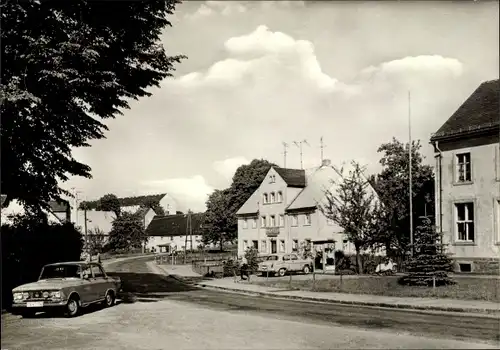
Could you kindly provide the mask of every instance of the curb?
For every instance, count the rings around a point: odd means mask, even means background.
[[[472,313],[487,314],[498,314],[500,310],[471,308],[451,307],[428,306],[424,306],[405,304],[395,304],[375,302],[348,301],[344,300],[335,300],[322,298],[304,297],[298,296],[282,295],[271,292],[265,292],[249,291],[216,286],[206,285],[202,283],[196,284],[202,288],[218,290],[229,291],[241,294],[245,294],[275,298],[306,301],[315,302],[319,302],[335,304],[351,305],[390,308],[396,309],[409,310],[439,311],[444,312]]]

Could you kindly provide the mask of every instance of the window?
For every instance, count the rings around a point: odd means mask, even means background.
[[[246,250],[247,250],[248,246],[248,242],[249,241],[245,240],[243,242],[243,249]]]
[[[290,255],[284,255],[283,257],[283,261],[289,261],[290,259]]]
[[[275,201],[275,193],[273,192],[271,192],[269,198],[270,203],[274,203]]]
[[[457,161],[457,182],[467,182],[471,181],[471,160],[470,153],[461,153],[463,154],[458,154],[456,155]]]
[[[311,215],[309,214],[305,214],[304,217],[304,225],[311,225]]]
[[[82,277],[86,275],[88,279],[92,277],[92,272],[90,266],[84,266],[82,272]]]
[[[252,243],[254,248],[257,249],[258,249],[258,241],[257,240],[253,240]]]
[[[261,216],[261,227],[266,227],[266,218],[265,216]]]
[[[292,251],[296,252],[297,250],[298,252],[298,240],[295,239],[293,240]]]
[[[173,241],[174,239],[174,237],[172,236],[170,236],[170,240]]]
[[[263,203],[266,204],[268,203],[268,195],[269,194],[265,193],[263,195]]]
[[[92,265],[91,268],[94,278],[100,278],[104,277],[104,274],[99,266],[95,265]]]
[[[456,215],[457,240],[467,242],[474,242],[474,208],[473,203],[455,203]]]
[[[275,183],[275,175],[270,175],[269,179],[270,179],[269,183]]]
[[[292,221],[291,226],[298,226],[298,215],[294,214],[296,215],[292,215],[291,218]]]
[[[277,202],[281,203],[282,201],[283,203],[283,195],[281,191],[278,191],[277,194]]]
[[[284,215],[279,215],[279,225],[280,227],[284,227],[285,225]]]
[[[257,220],[258,219],[254,218],[252,220],[252,228],[255,228],[253,229],[257,228]]]
[[[247,219],[243,219],[242,221],[242,225],[243,229],[247,229],[248,227],[248,223]]]
[[[270,225],[268,226],[272,227],[275,227],[276,225],[275,215],[270,215]]]
[[[291,259],[292,260],[298,260],[298,256],[294,254],[292,254],[290,255]]]
[[[267,244],[266,240],[262,240],[261,243],[261,252],[266,253],[267,251]]]
[[[284,253],[285,251],[285,240],[280,240],[279,251],[280,253]]]

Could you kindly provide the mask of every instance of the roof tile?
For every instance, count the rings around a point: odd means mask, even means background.
[[[466,134],[470,132],[497,127],[500,123],[499,105],[500,85],[499,80],[497,79],[482,83],[457,110],[441,127],[436,133],[431,136],[431,141],[438,140],[449,136],[456,135]]]

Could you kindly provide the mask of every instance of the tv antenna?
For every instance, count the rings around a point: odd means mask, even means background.
[[[309,143],[305,139],[301,141],[293,141],[294,144],[298,147],[299,147],[300,151],[300,161],[301,169],[303,169],[303,147],[302,149],[303,144],[307,144],[309,147]]]
[[[326,148],[326,145],[324,145],[323,136],[321,136],[320,141],[321,158],[321,163],[323,163],[324,157],[324,148]]]
[[[289,146],[286,142],[282,142],[283,148],[284,164],[284,166],[282,167],[286,168],[286,164],[287,152],[288,154],[287,149]]]

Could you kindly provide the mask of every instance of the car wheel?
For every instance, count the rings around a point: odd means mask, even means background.
[[[278,275],[281,277],[285,276],[286,272],[286,269],[284,268],[282,268],[278,271]]]
[[[68,302],[66,306],[66,310],[65,315],[68,317],[73,317],[77,316],[80,310],[79,298],[72,296],[68,301]]]
[[[309,265],[305,265],[303,268],[303,272],[304,274],[308,274],[310,273],[310,269]]]
[[[112,291],[108,291],[106,294],[104,302],[104,306],[107,307],[112,307],[115,303],[116,298],[115,297],[113,292]]]
[[[24,318],[32,318],[36,315],[36,311],[30,310],[25,310],[21,312],[20,313],[21,317]]]

